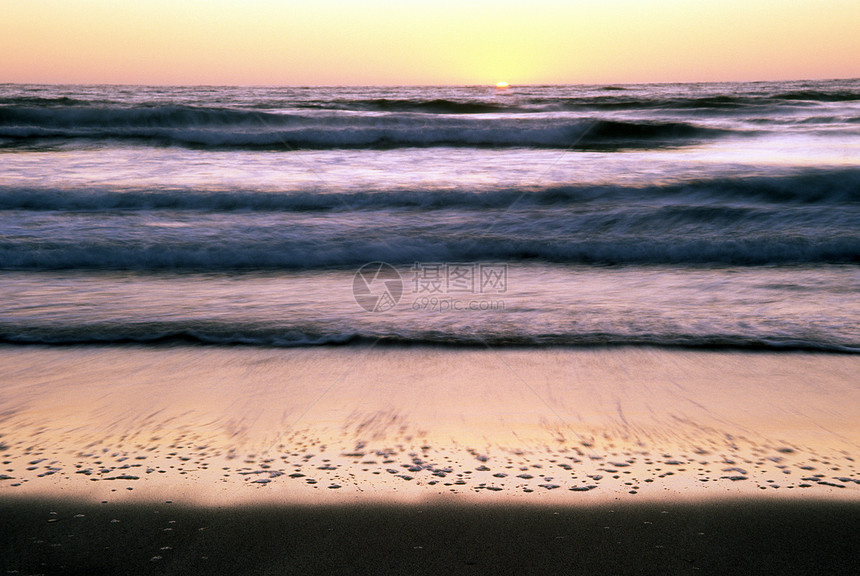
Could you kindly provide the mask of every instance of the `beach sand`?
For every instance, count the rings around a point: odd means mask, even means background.
[[[853,355],[661,350],[648,348],[497,350],[373,346],[284,349],[198,347],[32,347],[0,347],[5,382],[0,403],[0,569],[22,573],[499,573],[687,573],[700,568],[711,573],[854,573],[860,557],[854,544],[860,521],[860,478],[855,461],[860,435],[860,389],[856,381],[860,359]]]
[[[187,507],[175,503],[97,504],[66,500],[0,500],[0,566],[9,574],[583,574],[803,574],[854,575],[860,562],[856,536],[860,527],[860,504],[798,500],[733,500],[703,503],[625,504],[578,507],[526,505],[470,504]]]

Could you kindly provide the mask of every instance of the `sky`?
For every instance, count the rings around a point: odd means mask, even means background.
[[[423,85],[512,83],[536,84],[774,80],[860,77],[860,1],[849,0],[341,0],[0,0],[0,83],[65,83],[263,85]]]

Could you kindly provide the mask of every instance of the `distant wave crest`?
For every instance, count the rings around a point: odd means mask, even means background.
[[[438,115],[432,118],[405,114],[378,116],[318,116],[218,108],[167,106],[123,108],[113,107],[14,107],[0,107],[0,146],[23,146],[43,141],[120,140],[150,144],[232,149],[288,149],[379,148],[445,146],[459,147],[630,148],[682,145],[724,135],[731,132],[687,122],[650,120],[632,121],[587,118],[567,119],[522,116],[490,119],[475,115],[452,117]],[[466,108],[485,107],[481,104],[428,102],[427,107]]]

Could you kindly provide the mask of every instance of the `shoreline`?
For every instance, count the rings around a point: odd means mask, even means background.
[[[35,340],[22,340],[0,339],[0,349],[26,348],[47,350],[56,349],[97,349],[165,350],[194,347],[204,349],[237,350],[312,350],[345,349],[360,352],[375,348],[408,351],[433,350],[453,352],[458,351],[559,351],[564,352],[591,351],[604,352],[634,350],[725,354],[799,354],[845,356],[860,356],[860,348],[833,345],[797,344],[772,344],[758,343],[741,345],[729,343],[657,343],[645,341],[594,343],[549,343],[489,342],[482,340],[450,342],[441,340],[410,340],[386,336],[353,336],[346,339],[315,342],[298,342],[294,344],[274,344],[210,341],[183,334],[145,340],[124,339],[108,342],[99,339],[46,342]]]

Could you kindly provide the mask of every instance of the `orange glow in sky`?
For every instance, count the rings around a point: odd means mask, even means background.
[[[512,85],[534,83],[581,83],[804,79],[860,76],[860,3],[855,0],[722,0],[606,0],[602,1],[522,0],[407,0],[319,0],[315,2],[260,0],[3,0],[0,22],[0,82],[185,84],[339,85],[410,84],[494,84],[502,77]]]

